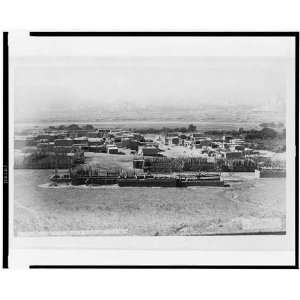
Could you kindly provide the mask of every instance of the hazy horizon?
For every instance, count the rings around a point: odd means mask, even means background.
[[[36,39],[25,37],[15,40],[11,43],[12,53],[11,60],[13,71],[14,118],[16,122],[24,122],[50,120],[98,121],[127,120],[183,120],[188,119],[203,120],[210,119],[216,114],[220,117],[230,118],[230,113],[249,119],[254,110],[265,111],[257,118],[273,118],[284,119],[286,100],[294,61],[290,40],[282,38],[165,38],[139,38],[57,39]]]
[[[222,106],[226,105],[237,106],[266,107],[281,111],[284,106],[286,90],[286,69],[289,61],[281,58],[276,59],[246,58],[241,59],[229,58],[208,59],[202,58],[160,58],[154,57],[140,58],[62,58],[55,60],[51,58],[29,58],[16,60],[15,79],[15,121],[34,120],[41,120],[54,117],[81,119],[84,112],[94,118],[97,110],[99,116],[111,113],[131,113],[145,110],[149,112],[157,111],[162,113],[175,111],[194,110],[201,109],[205,106]]]

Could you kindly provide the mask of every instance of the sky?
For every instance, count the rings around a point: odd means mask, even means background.
[[[163,112],[168,109],[189,110],[198,109],[204,105],[248,105],[281,108],[284,103],[293,68],[293,41],[289,38],[243,38],[233,37],[227,38],[187,37],[175,38],[158,37],[134,38],[130,37],[114,38],[95,37],[91,38],[42,38],[30,37],[20,34],[10,39],[10,51],[15,112],[16,120],[44,119],[48,116],[74,117],[83,113],[93,115],[95,111],[112,112],[123,112],[157,110]]]

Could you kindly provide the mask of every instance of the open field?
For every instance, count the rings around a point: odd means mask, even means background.
[[[216,120],[212,121],[199,121],[195,120],[179,121],[144,121],[129,121],[95,122],[90,122],[70,121],[66,122],[62,121],[51,121],[21,123],[21,122],[15,124],[15,129],[16,133],[17,133],[25,129],[36,128],[43,128],[49,126],[65,125],[69,125],[75,123],[79,125],[87,123],[99,128],[109,128],[114,129],[116,128],[131,129],[156,128],[157,129],[164,127],[173,128],[182,127],[186,127],[191,123],[197,126],[197,131],[203,132],[209,130],[216,130],[222,128],[225,130],[235,130],[241,127],[246,129],[254,128],[258,127],[258,123],[254,121],[248,122],[238,122],[220,121]]]
[[[104,169],[112,169],[110,168],[123,169],[127,170],[133,168],[133,158],[134,156],[129,154],[121,155],[115,154],[99,153],[85,152],[85,155],[84,153],[86,159],[85,163],[90,164],[98,164]]]
[[[167,157],[171,157],[175,158],[180,157],[201,157],[199,156],[205,157],[203,156],[207,157],[207,154],[206,156],[202,154],[200,149],[191,149],[183,146],[179,146],[171,145],[173,146],[165,145],[161,144],[159,148],[163,150],[162,154]]]
[[[82,234],[99,235],[194,235],[206,233],[222,233],[280,231],[285,231],[285,179],[255,179],[253,173],[243,173],[224,174],[231,185],[229,188],[194,187],[190,188],[121,188],[117,186],[81,186],[75,187],[69,186],[49,187],[49,176],[53,170],[15,170],[14,228],[16,236],[28,235],[32,236],[41,235],[57,235],[64,234],[75,235]]]

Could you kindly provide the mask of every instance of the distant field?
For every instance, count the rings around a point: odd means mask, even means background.
[[[18,131],[32,128],[36,126],[42,128],[50,126],[64,125],[73,124],[90,124],[95,127],[102,128],[122,128],[126,129],[133,128],[153,128],[157,129],[165,127],[171,128],[182,127],[186,127],[190,124],[197,126],[197,130],[201,131],[222,129],[223,130],[228,130],[237,129],[241,127],[245,129],[249,129],[256,128],[259,124],[252,122],[234,122],[210,121],[195,121],[192,120],[188,121],[125,121],[103,122],[80,122],[76,121],[62,122],[47,122],[25,123],[15,123],[15,131]]]

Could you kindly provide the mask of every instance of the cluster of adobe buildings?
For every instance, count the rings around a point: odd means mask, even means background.
[[[170,133],[165,136],[164,144],[170,146],[182,146],[188,149],[198,150],[198,154],[207,154],[208,157],[222,158],[227,159],[240,159],[254,155],[259,153],[250,147],[253,146],[249,143],[247,143],[242,137],[237,138],[227,135],[218,138],[208,137],[201,133],[181,134],[174,133]]]
[[[220,137],[210,137],[198,132],[188,134],[168,133],[163,137],[157,138],[168,150],[177,149],[177,155],[168,156],[166,151],[163,158],[139,158],[134,161],[134,167],[155,172],[198,171],[252,171],[256,168],[259,152],[252,149],[250,144],[240,137],[236,138],[227,135]]]
[[[15,149],[19,149],[24,153],[22,161],[15,159],[15,167],[36,168],[66,168],[76,164],[81,164],[85,162],[85,152],[96,153],[119,154],[134,154],[133,167],[146,160],[149,166],[156,164],[160,168],[170,169],[171,161],[162,158],[170,158],[167,149],[175,148],[178,149],[178,156],[181,160],[175,161],[173,156],[172,164],[178,168],[183,165],[190,169],[201,167],[208,170],[213,169],[221,162],[224,170],[224,166],[230,170],[248,170],[253,167],[253,158],[257,157],[258,153],[242,137],[236,138],[231,136],[215,137],[206,136],[199,132],[185,133],[167,133],[163,135],[156,135],[153,139],[148,139],[143,135],[130,130],[116,129],[98,129],[94,128],[88,129],[69,128],[59,129],[50,127],[31,135],[15,137]],[[180,153],[185,153],[185,160],[183,161]],[[199,159],[187,160],[193,156]]]
[[[14,142],[14,149],[23,152],[22,160],[15,159],[15,167],[42,168],[62,168],[79,163],[84,163],[85,159],[84,152],[96,153],[119,154],[124,154],[120,149],[128,148],[132,154],[140,153],[142,155],[155,155],[158,151],[158,146],[151,141],[147,141],[142,135],[133,132],[120,129],[94,129],[90,130],[78,129],[47,129],[38,131],[33,134],[16,136]]]

